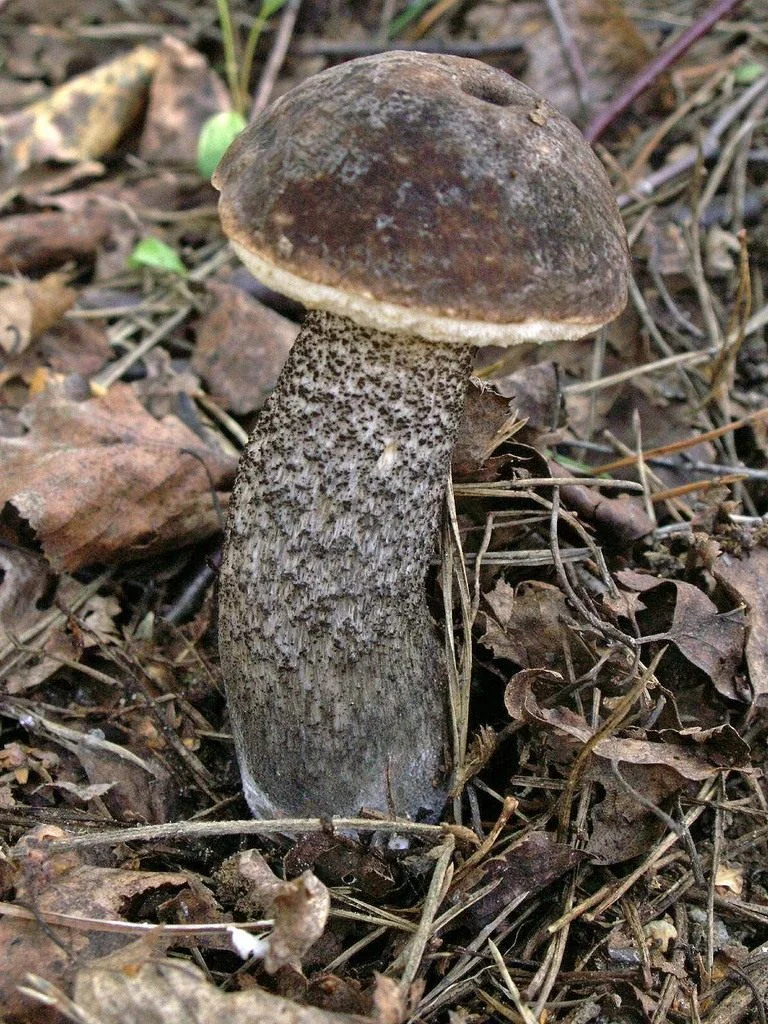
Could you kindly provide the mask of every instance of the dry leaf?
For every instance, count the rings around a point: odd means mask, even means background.
[[[93,199],[80,213],[49,212],[11,216],[0,219],[0,273],[14,273],[43,269],[91,256],[111,230],[111,214],[103,203]]]
[[[649,946],[660,949],[662,953],[666,953],[671,942],[675,941],[678,937],[678,932],[671,920],[667,917],[655,920],[649,922],[643,926],[643,933],[647,941]]]
[[[728,890],[738,897],[742,896],[745,880],[745,870],[742,865],[734,866],[730,866],[723,864],[719,864],[715,874],[714,885],[719,888]]]
[[[614,497],[606,497],[595,487],[581,485],[575,477],[574,483],[561,487],[561,497],[570,509],[576,512],[583,521],[592,524],[606,542],[616,547],[625,547],[650,533],[655,525],[645,511],[642,502],[636,497],[625,494]],[[555,462],[549,462],[552,475],[570,476],[570,472]]]
[[[481,471],[495,447],[509,436],[508,431],[516,420],[509,401],[501,396],[491,387],[474,383],[469,387],[462,421],[452,455],[452,474],[456,481],[468,480],[477,481],[498,478],[496,473],[491,477]]]
[[[7,363],[26,349],[31,340],[56,323],[64,313],[75,303],[76,291],[67,286],[67,274],[53,273],[38,281],[18,279],[13,281],[0,291],[0,357]],[[3,363],[0,361],[0,380],[3,374]]]
[[[37,347],[42,361],[58,374],[78,374],[82,377],[89,378],[103,368],[109,358],[111,350],[106,330],[101,322],[76,319],[63,319],[43,334]]]
[[[268,951],[264,960],[265,969],[271,974],[287,965],[301,972],[301,959],[309,948],[323,933],[330,908],[330,895],[324,884],[310,871],[306,871],[299,877],[287,882],[274,875],[262,855],[254,849],[241,854],[237,862],[240,873],[250,884],[250,897],[274,918],[273,930],[268,939]]]
[[[688,780],[701,781],[726,768],[746,768],[749,764],[749,748],[730,725],[712,729],[663,730],[649,735],[649,739],[610,736],[597,741],[593,748],[593,755],[607,760],[642,765],[663,765]],[[541,707],[533,691],[543,670],[530,670],[517,673],[508,683],[504,695],[505,706],[513,720],[527,722],[568,737],[580,746],[592,740],[595,731],[582,716],[565,707]]]
[[[719,613],[717,606],[698,588],[686,582],[662,580],[629,570],[618,572],[616,578],[626,589],[646,594],[653,591],[653,599],[645,599],[646,610],[637,615],[643,635],[654,637],[654,643],[672,643],[684,658],[703,673],[723,696],[732,699],[748,700],[744,685],[738,677],[738,670],[743,656],[746,634],[744,613],[738,609],[725,614]],[[664,672],[663,661],[659,671]]]
[[[40,616],[39,606],[52,585],[53,579],[49,566],[40,556],[17,547],[0,546],[0,640],[5,639],[4,632],[16,636],[23,633],[37,622]]]
[[[0,503],[9,502],[34,529],[52,566],[70,571],[89,564],[140,557],[179,547],[210,535],[220,526],[210,488],[230,481],[235,461],[220,451],[205,447],[197,436],[172,415],[157,422],[145,411],[128,385],[117,384],[103,396],[79,402],[67,397],[65,388],[49,387],[25,411],[29,432],[20,438],[0,438]]]
[[[603,798],[594,804],[591,810],[591,833],[585,849],[595,864],[615,864],[646,853],[665,831],[666,826],[659,816],[638,800],[619,783],[610,765],[596,758],[587,773],[590,780],[599,784],[603,791]],[[668,797],[683,788],[686,782],[675,772],[670,772],[665,765],[641,765],[624,762],[621,766],[621,774],[626,783],[654,805],[661,806]]]
[[[301,1006],[290,1000],[269,994],[255,987],[242,992],[224,992],[208,981],[201,970],[186,961],[165,959],[132,966],[99,968],[95,966],[77,973],[72,997],[79,1008],[101,1024],[217,1024],[223,1021],[235,1021],[239,1024],[372,1024],[371,1019],[354,1015],[331,1013],[312,1007]]]
[[[157,51],[147,46],[140,46],[108,63],[76,77],[53,91],[49,96],[19,112],[0,119],[0,131],[6,140],[0,171],[0,187],[8,187],[22,172],[35,165],[51,160],[70,163],[102,156],[111,151],[141,110],[152,75],[158,60]]]
[[[167,899],[174,893],[198,884],[180,873],[130,871],[96,867],[80,863],[74,851],[49,855],[47,848],[50,841],[66,837],[62,830],[46,826],[25,837],[12,851],[16,872],[16,899],[26,908],[32,907],[42,914],[61,914],[77,918],[125,921],[134,908],[146,901],[151,906],[161,894]],[[63,983],[73,976],[75,966],[106,955],[126,945],[134,936],[116,931],[59,927],[53,924],[45,926],[36,921],[6,916],[0,918],[0,996],[5,1021],[25,1021],[41,1019],[30,1015],[30,1001],[16,989],[32,967],[50,982]]]
[[[568,624],[572,618],[564,596],[558,588],[542,582],[528,581],[514,588],[500,579],[492,590],[484,596],[494,616],[485,615],[485,632],[480,642],[492,650],[495,657],[507,659],[524,668],[543,668],[568,672],[565,650],[567,645],[576,674],[580,675],[592,668],[593,660],[589,650],[579,634]]]
[[[158,54],[158,64],[152,80],[144,127],[139,144],[139,154],[142,159],[165,165],[195,165],[198,139],[203,124],[211,115],[231,109],[228,93],[218,76],[212,71],[202,54],[172,36],[165,36]]]
[[[77,626],[70,620],[63,624],[54,626],[49,629],[36,661],[32,664],[25,664],[18,670],[8,672],[5,681],[5,692],[12,695],[38,686],[61,668],[61,659],[79,661],[84,651],[99,644],[105,647],[114,644],[120,635],[113,618],[121,611],[116,598],[94,595],[78,608]],[[37,623],[46,611],[35,608],[28,618],[30,626]],[[45,561],[39,556],[34,556],[49,573],[49,584],[52,588],[52,576]],[[56,596],[66,602],[66,585],[58,588]]]
[[[504,906],[523,894],[532,895],[539,892],[585,858],[586,854],[557,843],[549,833],[533,832],[498,856],[486,858],[468,873],[461,875],[449,892],[446,902],[452,906],[471,899],[472,895],[495,881],[498,883],[494,889],[481,897],[456,918],[451,927],[467,926],[474,935],[498,915]]]
[[[209,312],[198,322],[196,343],[192,358],[192,366],[206,384],[211,394],[233,413],[241,415],[253,412],[260,408],[271,391],[299,330],[297,325],[250,297],[240,289],[219,281],[208,281],[206,288],[214,299]]]
[[[583,119],[574,83],[547,5],[539,0],[521,0],[511,4],[485,3],[471,9],[467,21],[475,37],[487,40],[517,39],[523,41],[528,60],[521,77],[533,89],[546,97],[573,120]],[[587,78],[587,99],[597,106],[618,92],[627,81],[648,62],[650,55],[648,44],[618,0],[561,0],[562,13],[583,59]]]
[[[298,837],[283,859],[283,867],[288,876],[296,876],[309,869],[329,886],[345,886],[357,895],[369,902],[382,901],[401,884],[396,864],[386,859],[375,850],[346,837],[320,832],[314,832]]]
[[[375,976],[375,983],[373,999],[378,1024],[400,1024],[410,1016],[408,994],[396,980],[378,973]]]
[[[736,601],[746,606],[746,622],[747,632],[745,655],[749,676],[752,700],[762,706],[768,699],[768,645],[765,640],[768,635],[768,549],[756,546],[742,559],[727,554],[719,558],[713,567],[713,574],[716,580],[724,586]]]

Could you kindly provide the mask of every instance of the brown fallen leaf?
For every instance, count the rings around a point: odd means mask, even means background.
[[[205,447],[197,436],[172,415],[157,421],[142,408],[129,385],[117,384],[104,395],[78,402],[67,396],[66,382],[49,386],[24,411],[29,432],[22,437],[0,438],[0,503],[10,503],[36,532],[45,553],[55,569],[71,571],[86,565],[141,557],[182,546],[212,534],[220,526],[210,488],[222,486],[232,478],[235,459],[219,450]]]
[[[235,1021],[239,1024],[372,1024],[372,1018],[325,1011],[270,994],[256,987],[240,992],[223,992],[208,980],[200,969],[183,960],[154,959],[146,963],[116,967],[93,967],[77,972],[72,999],[88,1020],[98,1021],[102,1024],[200,1024],[219,1024],[223,1021]]]
[[[643,765],[663,765],[686,780],[701,781],[726,768],[747,768],[749,764],[749,748],[730,725],[712,729],[663,730],[657,733],[640,734],[643,738],[632,736],[610,736],[597,740],[592,749],[594,756],[611,761]],[[534,693],[542,671],[526,670],[516,674],[508,683],[504,695],[505,707],[513,720],[527,722],[558,733],[576,742],[579,747],[592,740],[595,732],[584,717],[565,707],[541,707]],[[551,687],[548,677],[544,682],[545,687]]]
[[[472,896],[495,881],[496,887],[475,901],[452,922],[451,928],[468,927],[474,935],[497,916],[504,907],[518,897],[526,894],[535,895],[585,858],[585,854],[558,843],[549,833],[533,832],[498,856],[486,858],[466,874],[460,875],[448,893],[446,903],[452,906],[471,900]]]
[[[203,124],[210,116],[230,109],[229,95],[222,82],[209,66],[203,55],[172,36],[165,36],[157,55],[158,63],[149,89],[149,100],[139,147],[139,154],[142,159],[162,165],[195,165],[197,152],[197,141]]]
[[[37,346],[43,363],[59,374],[77,374],[87,379],[103,368],[109,358],[111,350],[106,330],[101,322],[76,319],[62,319],[42,335]]]
[[[67,274],[53,273],[37,281],[16,279],[0,291],[0,355],[6,365],[25,350],[32,340],[59,321],[64,312],[71,308],[76,298],[76,291],[67,285]],[[5,369],[0,361],[0,380]]]
[[[31,213],[0,218],[0,273],[18,273],[49,268],[70,261],[90,257],[110,232],[112,216],[104,204],[94,199],[82,213],[57,212]]]
[[[745,652],[750,684],[752,701],[758,706],[763,706],[768,699],[768,645],[765,640],[768,635],[768,549],[756,546],[744,558],[737,558],[731,555],[722,555],[711,568],[715,579],[725,587],[734,600],[745,605],[747,634]]]
[[[283,868],[289,876],[296,876],[309,869],[329,886],[347,886],[356,895],[370,902],[384,899],[402,883],[395,865],[383,857],[374,849],[367,848],[347,837],[317,832],[299,836],[283,858]],[[355,880],[350,883],[350,875]]]
[[[502,377],[494,379],[494,386],[500,395],[507,399],[509,406],[525,423],[523,439],[529,443],[546,443],[546,439],[551,437],[560,418],[562,398],[558,368],[552,361],[546,361],[524,366]]]
[[[496,446],[508,437],[513,423],[520,425],[514,415],[509,401],[498,394],[494,388],[474,382],[468,390],[463,419],[452,455],[452,474],[455,481],[481,481],[498,478],[496,471],[490,475],[482,470]]]
[[[17,990],[32,967],[50,983],[65,984],[73,977],[76,967],[120,949],[135,937],[129,933],[91,928],[63,927],[45,919],[45,915],[56,914],[74,918],[124,922],[135,918],[133,908],[156,903],[158,897],[168,898],[184,889],[199,888],[200,884],[181,873],[132,871],[98,867],[82,863],[74,852],[48,854],[48,843],[66,836],[62,829],[44,825],[26,836],[10,853],[16,870],[15,900],[26,910],[33,908],[43,917],[41,921],[5,916],[0,917],[0,992],[4,1021],[24,1022],[50,1019],[36,1014],[35,1004]]]
[[[513,588],[503,580],[498,580],[493,590],[483,596],[493,613],[485,616],[485,632],[480,642],[491,650],[496,658],[508,659],[523,668],[544,668],[567,672],[566,646],[575,672],[578,676],[592,668],[594,660],[584,640],[570,624],[572,618],[564,596],[558,587],[539,581],[527,581]]]
[[[730,699],[749,700],[748,688],[737,673],[743,656],[746,636],[745,616],[739,608],[721,615],[713,601],[697,587],[686,582],[662,580],[629,570],[617,572],[617,581],[628,590],[646,594],[653,593],[653,599],[644,598],[646,609],[638,614],[638,621],[644,634],[653,637],[655,643],[671,642],[687,661],[705,674],[720,694]]]
[[[297,325],[250,297],[240,289],[224,282],[212,280],[205,285],[213,300],[210,309],[198,323],[196,343],[192,357],[192,366],[206,384],[211,394],[233,413],[243,415],[259,409],[274,386],[299,329]]]
[[[17,547],[0,544],[0,642],[5,638],[3,634],[19,635],[36,623],[40,615],[39,606],[52,586],[53,578],[49,566],[40,556]]]
[[[61,668],[62,660],[79,661],[84,651],[97,645],[110,648],[122,637],[114,621],[120,610],[119,604],[114,597],[95,594],[78,607],[77,625],[71,619],[59,625],[50,626],[40,647],[38,656],[33,664],[23,664],[21,668],[8,671],[5,678],[5,692],[10,695],[18,694],[39,685]],[[56,583],[47,562],[42,556],[30,554],[26,557],[35,557],[48,574],[48,586],[59,602],[64,606],[73,588],[71,579]],[[25,628],[35,627],[47,612],[35,603],[29,611]],[[5,627],[12,636],[17,636],[20,631]],[[0,617],[0,640],[2,640],[2,621]]]
[[[563,57],[563,49],[547,5],[539,0],[522,0],[511,4],[482,4],[470,10],[467,21],[475,37],[489,40],[516,39],[523,41],[528,59],[522,76],[526,84],[549,99],[572,120],[583,123],[583,112],[568,63]],[[586,100],[597,107],[618,91],[650,58],[650,47],[622,4],[621,0],[561,0],[562,15],[574,39],[583,62],[586,80]],[[653,98],[657,100],[661,90],[654,89]]]
[[[561,486],[560,493],[565,504],[579,515],[582,520],[593,525],[601,538],[613,546],[624,547],[649,534],[655,525],[645,511],[642,503],[638,498],[625,494],[614,497],[603,496],[597,488],[581,485],[575,477],[573,484]],[[555,462],[550,462],[551,473],[561,476],[571,476],[570,472]]]
[[[236,859],[237,870],[249,884],[249,899],[253,907],[259,907],[275,919],[273,929],[267,940],[268,949],[264,959],[265,970],[272,974],[284,966],[289,966],[300,973],[302,958],[308,949],[323,934],[330,908],[330,894],[324,884],[309,870],[291,881],[282,880],[273,873],[263,856],[257,850],[248,850]]]
[[[646,853],[665,831],[666,826],[659,816],[631,795],[627,788],[620,785],[610,765],[601,760],[595,760],[588,772],[589,779],[600,784],[604,796],[592,807],[590,816],[591,830],[585,849],[595,864],[614,864]],[[667,798],[684,787],[685,781],[675,772],[670,772],[665,765],[641,765],[626,763],[621,765],[622,778],[654,806],[661,806]]]
[[[158,59],[157,50],[146,46],[140,46],[110,62],[76,77],[53,91],[48,97],[18,112],[0,119],[0,131],[6,140],[0,165],[0,188],[10,186],[18,176],[29,168],[47,161],[70,163],[102,156],[110,152],[140,112]]]

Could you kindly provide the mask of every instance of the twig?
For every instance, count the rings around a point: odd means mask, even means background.
[[[194,839],[222,836],[293,834],[340,831],[365,833],[382,832],[395,832],[440,841],[448,834],[453,834],[461,841],[476,846],[480,840],[468,829],[449,825],[428,825],[407,820],[348,818],[317,818],[289,819],[282,819],[197,822],[176,822],[154,825],[112,829],[51,842],[48,849],[58,850],[102,846],[135,841],[150,842],[163,840],[188,842]]]
[[[512,978],[501,954],[493,940],[489,937],[488,946],[504,983],[515,1007],[525,1024],[537,1024],[537,1018],[529,1006],[523,1000],[519,990]]]
[[[739,419],[689,438],[651,449],[643,453],[646,460],[658,455],[664,455],[677,451],[682,451],[706,441],[715,439],[739,429],[751,423],[760,421],[768,418],[768,409],[760,409]],[[633,454],[589,470],[592,474],[597,475],[604,472],[612,472],[618,469],[633,465],[637,462],[637,456]]]
[[[761,96],[768,86],[768,75],[764,75],[753,83],[748,89],[717,118],[705,135],[697,152],[689,152],[633,185],[631,193],[620,195],[617,200],[619,206],[623,208],[640,197],[650,197],[661,186],[694,167],[698,159],[709,160],[719,151],[721,137],[730,125],[739,118],[747,108]]]
[[[578,103],[583,116],[589,112],[588,77],[572,32],[563,13],[559,0],[546,0],[546,4],[557,34],[564,57],[576,91]]]
[[[406,992],[415,979],[431,934],[435,918],[446,889],[446,879],[450,880],[451,861],[455,847],[455,840],[450,835],[440,848],[427,895],[425,899],[421,918],[416,931],[399,957],[390,967],[390,972],[395,973],[401,961],[405,961],[400,983],[401,989]]]
[[[374,40],[356,41],[302,38],[295,41],[290,48],[292,53],[304,56],[326,56],[332,59],[346,59],[371,55],[396,50],[413,51],[478,58],[508,54],[520,54],[523,50],[523,45],[521,41],[514,39],[494,41],[426,39],[412,42],[400,40],[392,40],[384,42]]]
[[[266,63],[260,79],[250,113],[250,120],[254,119],[268,104],[273,91],[276,80],[282,67],[289,48],[300,6],[302,0],[287,0],[282,12],[280,23]]]
[[[109,932],[136,935],[194,936],[201,935],[220,935],[225,936],[234,925],[225,922],[215,923],[161,924],[81,916],[37,909],[33,912],[26,908],[12,903],[0,902],[0,916],[25,920],[42,921],[49,925],[80,931],[90,931]],[[238,922],[236,927],[243,930],[261,930],[273,927],[274,919]]]
[[[720,349],[710,348],[702,351],[680,353],[667,357],[636,367],[605,376],[600,379],[584,381],[565,386],[562,390],[565,395],[575,395],[582,394],[611,387],[644,375],[677,366],[684,366],[691,367],[712,361]]]
[[[632,103],[655,83],[656,79],[681,57],[692,45],[706,34],[719,20],[738,6],[743,0],[717,0],[717,2],[643,69],[629,84],[626,89],[601,112],[587,127],[584,133],[589,142],[594,143],[607,129]]]

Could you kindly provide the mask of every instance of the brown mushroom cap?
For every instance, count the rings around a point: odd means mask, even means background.
[[[263,282],[309,306],[347,316],[367,327],[414,333],[430,340],[484,345],[580,337],[616,317],[626,302],[628,254],[622,222],[604,170],[575,126],[546,101],[518,81],[480,61],[418,53],[391,52],[345,63],[308,79],[278,100],[235,140],[214,175],[223,226],[244,262]]]

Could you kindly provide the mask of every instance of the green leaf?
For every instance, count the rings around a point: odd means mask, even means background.
[[[136,244],[129,258],[129,265],[136,267],[148,267],[173,273],[183,276],[187,276],[187,269],[176,252],[170,246],[155,237],[145,237]]]
[[[242,115],[234,111],[216,113],[203,124],[198,140],[197,155],[197,169],[203,178],[210,179],[220,160],[233,140],[246,127],[246,121]]]
[[[734,80],[737,85],[743,85],[747,86],[751,84],[764,74],[766,69],[763,64],[756,62],[747,62],[736,67],[734,71]]]
[[[262,0],[262,1],[259,13],[259,19],[267,20],[274,14],[281,9],[285,2],[285,0]]]

